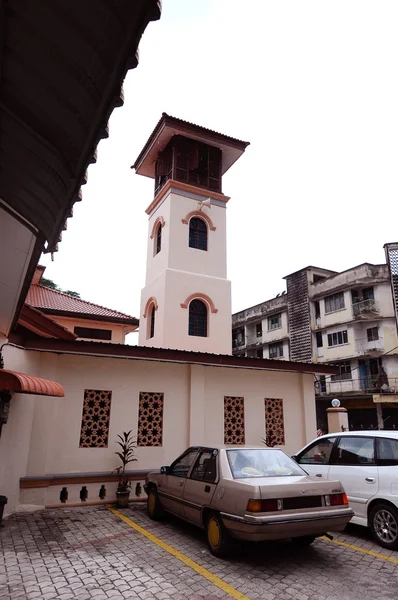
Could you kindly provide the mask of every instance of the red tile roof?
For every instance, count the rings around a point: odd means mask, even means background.
[[[71,316],[88,319],[121,323],[138,326],[138,319],[117,311],[103,307],[59,291],[51,289],[39,284],[31,284],[25,303],[47,314],[52,314],[62,316]]]

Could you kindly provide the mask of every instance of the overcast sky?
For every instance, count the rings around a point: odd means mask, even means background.
[[[130,168],[163,112],[250,142],[245,154],[223,178],[223,192],[231,197],[227,207],[228,239],[228,276],[232,283],[232,306],[234,312],[272,297],[286,288],[282,277],[309,264],[340,271],[363,262],[384,263],[383,243],[398,240],[397,212],[398,182],[398,0],[245,0],[163,0],[162,18],[148,25],[141,42],[139,67],[128,73],[124,86],[125,104],[111,114],[109,139],[99,142],[97,163],[88,168],[88,184],[83,187],[83,201],[76,206],[53,262],[46,255],[41,262],[47,266],[46,275],[63,288],[79,291],[82,298],[139,317],[140,293],[145,277],[147,222],[145,210],[153,198],[153,181],[135,174]]]

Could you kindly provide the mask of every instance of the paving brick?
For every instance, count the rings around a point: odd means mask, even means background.
[[[0,530],[0,600],[99,600],[135,598],[141,600],[212,600],[229,597],[224,591],[130,528],[105,509],[88,508],[50,510],[29,514],[15,515],[5,520],[5,527]],[[176,548],[253,600],[375,600],[395,600],[398,586],[398,569],[396,564],[329,542],[317,540],[312,547],[298,551],[289,543],[258,544],[254,545],[240,544],[237,552],[228,560],[222,561],[211,556],[201,532],[173,519],[158,523],[149,521],[142,506],[137,504],[123,512],[167,543]],[[336,535],[336,539],[385,555],[398,558],[398,554],[378,547],[363,530],[351,526],[344,533]]]

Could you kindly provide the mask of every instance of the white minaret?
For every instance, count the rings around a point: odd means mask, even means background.
[[[141,295],[139,345],[224,354],[232,354],[231,319],[231,286],[227,277],[226,254],[226,203],[230,199],[221,192],[222,176],[244,151],[248,143],[237,140],[169,116],[165,112],[133,166],[138,174],[155,179],[155,196],[146,211],[149,217],[146,283]]]

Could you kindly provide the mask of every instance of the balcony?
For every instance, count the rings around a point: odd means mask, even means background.
[[[238,338],[234,338],[232,341],[232,346],[234,350],[245,346],[245,341],[244,337],[240,337]]]
[[[262,337],[248,337],[247,342],[247,349],[252,349],[260,347],[262,347],[263,343]]]
[[[371,319],[378,315],[380,311],[379,310],[379,306],[377,302],[372,299],[368,299],[352,304],[352,309],[353,317],[357,319]]]
[[[381,336],[379,339],[371,341],[364,339],[356,340],[356,349],[358,355],[363,356],[377,357],[383,354],[385,350],[384,340]]]
[[[325,397],[332,396],[338,398],[342,396],[352,396],[388,393],[398,393],[398,378],[390,378],[381,384],[378,380],[377,376],[357,379],[350,379],[350,374],[343,374],[336,376],[340,380],[322,382],[318,380],[315,384],[315,393],[317,397]]]

